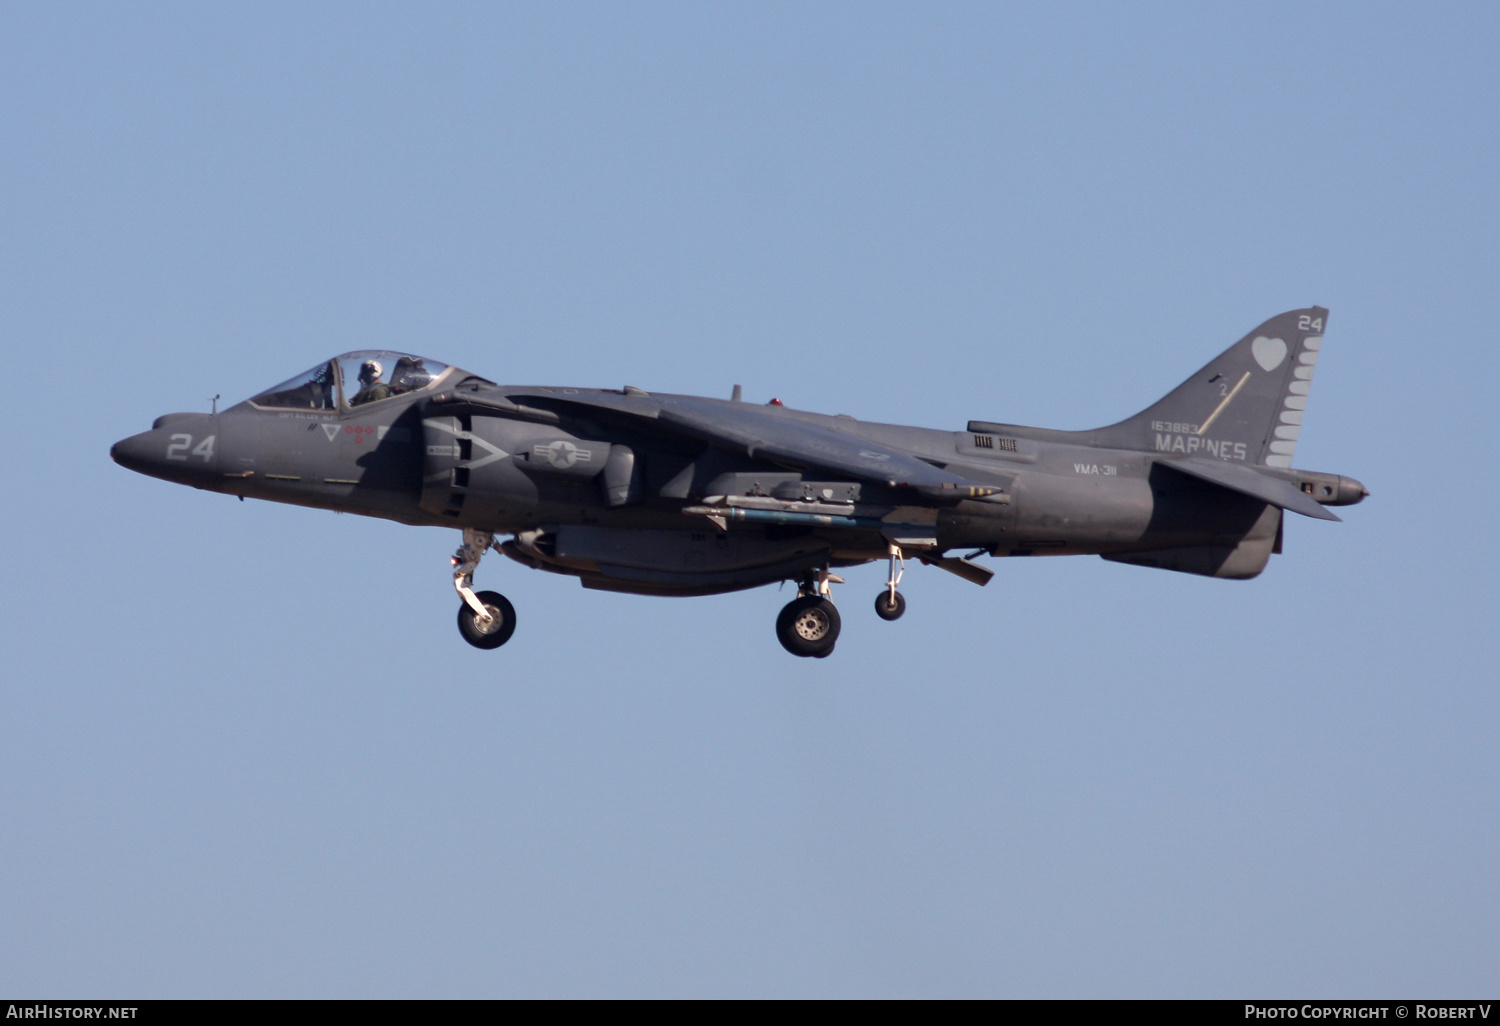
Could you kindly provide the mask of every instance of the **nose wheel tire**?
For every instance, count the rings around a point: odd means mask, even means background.
[[[511,637],[516,627],[516,614],[513,606],[503,595],[492,591],[481,591],[475,595],[490,614],[489,621],[482,621],[467,604],[461,604],[458,613],[458,625],[460,633],[469,644],[481,649],[494,649],[504,645]]]
[[[893,594],[887,591],[882,591],[876,597],[874,605],[877,615],[884,620],[891,621],[898,620],[904,613],[907,606],[903,595],[898,592]]]
[[[786,651],[801,657],[825,657],[832,652],[841,628],[841,619],[835,606],[827,600],[817,596],[804,596],[793,601],[783,608],[777,619],[776,628],[778,638]]]

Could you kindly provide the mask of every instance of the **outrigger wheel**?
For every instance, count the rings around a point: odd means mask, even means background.
[[[885,589],[877,595],[874,604],[877,615],[884,620],[891,621],[899,619],[905,611],[906,605],[904,597],[897,590],[904,574],[905,562],[901,548],[896,543],[891,542],[888,549],[890,562],[889,574]]]
[[[458,613],[458,628],[464,639],[470,644],[481,649],[494,649],[504,645],[511,637],[516,627],[516,615],[513,605],[502,595],[493,591],[480,591],[475,596],[490,615],[488,620],[481,620],[473,609],[466,603],[461,604]]]
[[[903,595],[895,590],[882,591],[876,596],[874,605],[877,615],[884,620],[893,621],[900,618],[905,611],[906,603]]]
[[[841,619],[834,604],[818,595],[799,597],[785,606],[777,618],[776,629],[778,639],[787,651],[797,656],[822,658],[830,654],[833,650],[841,629]]]

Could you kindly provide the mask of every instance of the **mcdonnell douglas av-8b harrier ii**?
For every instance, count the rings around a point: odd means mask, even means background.
[[[830,655],[841,626],[830,592],[841,568],[887,559],[890,573],[874,604],[877,615],[894,621],[906,608],[899,587],[908,557],[983,586],[994,573],[976,557],[1097,554],[1108,560],[1230,579],[1254,578],[1281,547],[1283,512],[1337,521],[1325,507],[1359,503],[1368,491],[1353,478],[1292,468],[1328,312],[1315,306],[1269,319],[1141,414],[1101,429],[1062,431],[975,420],[962,431],[897,426],[742,402],[738,385],[728,400],[609,389],[501,385],[464,370],[409,353],[374,351],[340,355],[220,413],[170,413],[110,450],[121,466],[167,480],[229,494],[462,530],[463,542],[452,560],[461,634],[473,646],[496,649],[512,636],[517,615],[505,596],[471,587],[478,562],[491,548],[526,566],[574,576],[587,588],[660,596],[699,596],[792,580],[799,592],[777,617],[777,638],[795,656]]]

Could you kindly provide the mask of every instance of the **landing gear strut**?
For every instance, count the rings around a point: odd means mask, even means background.
[[[463,543],[451,559],[454,570],[454,587],[463,601],[458,612],[458,628],[467,643],[482,649],[498,648],[509,640],[515,630],[516,618],[514,607],[502,594],[490,591],[476,593],[472,590],[473,574],[484,554],[494,543],[493,533],[466,527],[463,532]]]
[[[890,570],[885,590],[878,594],[875,600],[875,610],[878,616],[887,621],[894,621],[902,616],[906,607],[905,599],[897,590],[904,573],[905,565],[904,557],[899,546],[894,543],[889,543]]]
[[[832,653],[841,629],[841,617],[830,599],[832,583],[844,583],[842,579],[824,570],[809,571],[799,587],[799,596],[783,608],[777,619],[776,628],[777,636],[784,648],[792,654],[803,657],[825,658]]]

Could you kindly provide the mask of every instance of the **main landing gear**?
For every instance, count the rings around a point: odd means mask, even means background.
[[[824,658],[832,653],[841,629],[841,618],[831,599],[831,583],[845,583],[842,579],[823,569],[808,571],[799,585],[798,597],[783,608],[777,619],[776,630],[779,641],[787,651],[797,656]],[[905,562],[901,548],[893,542],[888,544],[889,572],[885,588],[877,595],[874,604],[877,615],[888,622],[898,619],[905,613],[906,603],[898,588],[904,574]]]
[[[832,583],[844,583],[842,579],[824,570],[808,571],[799,587],[799,596],[783,608],[777,619],[776,632],[779,640],[785,649],[792,654],[803,657],[825,658],[832,653],[841,629],[841,617],[830,599]]]
[[[473,574],[484,554],[495,543],[492,533],[467,527],[463,532],[463,543],[451,559],[454,569],[454,586],[463,601],[458,611],[458,625],[460,633],[469,644],[482,649],[493,649],[502,646],[511,638],[516,626],[516,614],[513,606],[503,595],[489,590],[477,593],[472,590]]]

